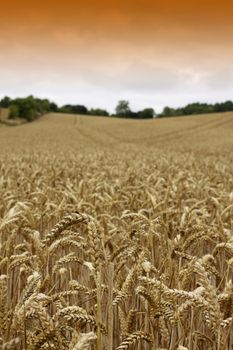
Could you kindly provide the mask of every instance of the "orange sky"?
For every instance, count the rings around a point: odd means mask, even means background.
[[[131,100],[134,107],[140,108],[152,103],[155,108],[160,108],[165,104],[177,105],[196,100],[214,101],[230,98],[233,94],[233,20],[233,2],[229,0],[216,1],[204,0],[189,1],[161,0],[92,0],[78,1],[10,0],[1,5],[0,18],[0,95],[23,95],[31,93],[52,98],[60,103],[67,102],[85,103],[90,106],[98,104],[107,108],[113,108],[118,99],[127,98]]]

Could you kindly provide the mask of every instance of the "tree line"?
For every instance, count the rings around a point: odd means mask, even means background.
[[[9,108],[9,118],[12,119],[22,118],[28,121],[32,121],[36,119],[42,115],[51,112],[72,114],[91,115],[103,116],[107,116],[110,114],[106,110],[98,108],[96,109],[92,109],[88,110],[84,105],[72,105],[68,104],[60,107],[55,103],[47,99],[43,99],[37,98],[31,95],[25,98],[19,98],[11,99],[10,97],[6,96],[0,100],[0,108]]]
[[[233,102],[231,101],[227,101],[225,102],[212,104],[204,103],[197,103],[199,102],[189,104],[184,107],[177,108],[177,109],[166,106],[164,108],[162,113],[157,116],[160,117],[164,117],[181,116],[212,113],[225,112],[233,111]]]
[[[58,110],[58,106],[53,102],[49,101],[48,99],[44,99],[36,98],[33,96],[29,96],[25,98],[19,98],[11,99],[10,97],[6,96],[4,98],[0,100],[0,107],[5,108],[9,108],[10,112],[9,113],[9,118],[12,119],[22,118],[27,120],[28,121],[32,121],[42,115],[49,112],[55,112]]]
[[[189,104],[184,107],[174,108],[166,106],[160,114],[156,114],[153,108],[146,108],[137,112],[131,110],[129,101],[125,100],[120,100],[116,106],[114,114],[109,113],[107,110],[99,108],[89,109],[85,106],[79,104],[75,105],[71,104],[67,104],[60,107],[55,103],[47,99],[40,99],[31,95],[27,97],[11,99],[10,97],[6,96],[0,100],[0,108],[9,108],[9,118],[12,119],[22,118],[28,121],[32,121],[42,115],[51,112],[85,115],[102,116],[108,116],[125,118],[136,119],[150,119],[156,117],[169,117],[176,116],[200,114],[222,112],[233,111],[233,101],[228,101],[221,103],[212,104],[202,103],[195,103]]]
[[[89,109],[86,106],[78,104],[67,104],[60,107],[55,103],[47,99],[40,99],[31,95],[25,98],[19,98],[11,99],[10,97],[6,96],[0,100],[0,108],[9,108],[9,118],[12,119],[22,118],[28,121],[32,121],[42,115],[46,113],[53,112],[71,114],[85,115],[102,116],[111,116],[127,118],[136,118],[140,119],[149,118],[153,118],[155,115],[153,108],[149,108],[136,112],[132,111],[129,105],[129,101],[122,100],[118,102],[115,111],[117,112],[114,114],[110,114],[107,110],[99,108],[95,108]]]

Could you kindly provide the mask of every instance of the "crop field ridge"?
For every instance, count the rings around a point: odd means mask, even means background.
[[[14,127],[0,126],[0,349],[25,350],[194,350],[233,350],[233,113],[208,115],[170,118],[154,120],[137,120],[57,114],[48,114],[34,122]]]

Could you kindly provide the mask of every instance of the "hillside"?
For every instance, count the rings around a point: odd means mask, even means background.
[[[226,149],[233,146],[233,112],[228,112],[230,113],[168,118],[141,121],[100,117],[82,116],[59,114],[49,114],[32,123],[27,124],[14,128],[6,128],[2,129],[0,135],[2,148],[26,147],[28,151],[30,146],[43,149],[54,145],[59,148],[69,145],[73,147],[112,147],[137,146],[141,148],[148,147],[155,147],[159,149],[179,147],[189,150],[201,149],[207,152],[216,151],[220,151],[222,147]]]

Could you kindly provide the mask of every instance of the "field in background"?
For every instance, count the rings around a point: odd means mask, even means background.
[[[233,286],[232,282],[233,272],[233,113],[141,121],[81,116],[49,114],[34,122],[15,127],[1,126],[0,132],[0,348],[21,350],[52,349],[60,350],[111,349],[225,350],[233,348]]]
[[[41,150],[51,149],[55,146],[65,151],[70,145],[74,149],[95,147],[99,149],[106,146],[106,149],[130,146],[134,148],[155,147],[159,149],[179,147],[177,148],[194,151],[201,148],[205,154],[217,150],[222,151],[222,147],[228,149],[232,145],[233,115],[232,111],[222,114],[217,114],[180,117],[174,117],[151,120],[128,120],[117,118],[82,116],[59,114],[49,114],[34,122],[12,129],[6,128],[0,133],[1,141],[1,147],[32,150],[32,146]]]

